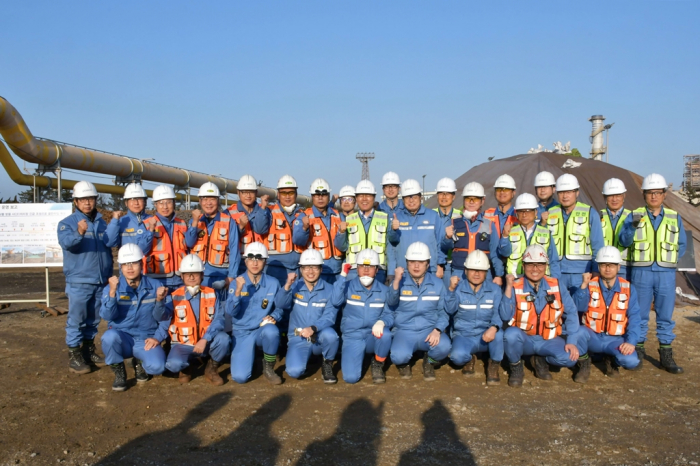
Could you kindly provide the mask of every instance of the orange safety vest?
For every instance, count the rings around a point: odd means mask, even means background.
[[[342,259],[344,253],[336,248],[333,241],[340,227],[341,219],[336,210],[329,208],[331,224],[331,230],[329,232],[321,218],[315,217],[311,208],[304,211],[309,218],[309,225],[310,235],[308,247],[318,250],[321,254],[324,260],[330,259],[332,257],[336,259]]]
[[[216,308],[216,294],[214,289],[206,287],[200,287],[199,300],[199,326],[197,323],[191,304],[185,297],[186,287],[183,286],[174,291],[171,295],[172,297],[174,310],[169,331],[172,341],[177,343],[189,345],[195,345],[203,336],[206,332],[214,317]],[[193,299],[197,299],[196,295]]]
[[[153,245],[150,253],[143,258],[143,269],[145,274],[152,277],[172,277],[176,271],[178,271],[182,260],[187,254],[187,248],[184,237],[187,229],[187,225],[185,221],[175,216],[172,221],[173,227],[173,238],[170,237],[166,228],[157,216],[154,215],[143,222],[147,227],[153,225],[154,229],[153,234]]]
[[[301,253],[305,249],[294,244],[292,240],[292,228],[288,221],[284,212],[278,204],[271,207],[272,222],[268,236],[268,242],[267,246],[270,254],[285,254],[293,251]],[[295,218],[300,214],[297,211]]]
[[[501,237],[502,229],[500,223],[500,218],[496,211],[496,208],[488,208],[484,213],[484,217],[487,218],[493,222],[496,228],[496,231],[499,238]],[[515,225],[519,224],[517,217],[513,215],[509,215],[506,220],[506,224],[502,226],[509,225]]]
[[[253,242],[259,242],[265,245],[267,244],[266,237],[255,232],[252,228],[250,220],[245,226],[241,234],[239,229],[239,248],[242,254],[243,253],[247,245]],[[229,215],[233,218],[240,227],[239,220],[243,214],[247,214],[247,212],[237,210],[237,204],[233,204],[228,210]]]
[[[588,309],[583,318],[583,323],[596,333],[601,333],[605,332],[610,335],[621,336],[625,334],[628,322],[627,312],[630,293],[630,282],[622,278],[618,278],[621,291],[614,294],[609,307],[606,304],[601,292],[599,277],[595,277],[589,283],[590,299]]]
[[[541,335],[546,340],[550,340],[562,334],[562,312],[563,314],[561,295],[559,289],[559,283],[557,279],[549,277],[544,278],[550,288],[546,293],[554,297],[553,303],[547,303],[541,313],[537,314],[534,302],[528,301],[527,298],[531,293],[524,293],[525,276],[515,280],[513,287],[515,293],[516,307],[514,317],[510,320],[509,325],[518,327],[528,335]]]
[[[207,225],[202,221],[198,221],[198,234],[197,241],[192,249],[192,253],[198,255],[202,261],[216,267],[227,268],[229,264],[229,226],[232,219],[226,212],[220,212],[220,220],[214,223],[211,236],[208,233]]]

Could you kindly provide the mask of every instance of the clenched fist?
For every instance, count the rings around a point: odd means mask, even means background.
[[[245,228],[247,224],[248,226],[249,221],[248,217],[246,213],[243,213],[237,220],[238,225],[242,228]]]
[[[301,218],[303,230],[306,231],[309,229],[309,220],[308,216],[304,216]]]
[[[113,211],[112,215],[112,219],[114,219],[115,220],[120,218],[120,216],[124,213],[121,211]]]
[[[504,227],[503,231],[502,236],[505,237],[509,236],[512,226],[512,224],[506,224]]]
[[[549,214],[547,211],[543,211],[540,216],[541,218],[540,223],[544,226],[547,222]]]
[[[449,291],[455,291],[456,288],[461,280],[460,277],[455,275],[450,278],[450,282]]]
[[[284,288],[288,291],[296,280],[297,276],[296,273],[292,272],[287,275],[287,279]]]
[[[157,289],[156,296],[156,300],[158,301],[162,301],[166,296],[168,292],[168,288],[163,286],[162,286]]]
[[[339,232],[341,233],[345,233],[347,229],[347,222],[345,221],[341,221],[339,227]]]
[[[592,278],[592,274],[587,272],[582,274],[582,282],[581,289],[584,289],[588,287],[588,285]]]
[[[507,274],[506,276],[506,280],[507,286],[512,287],[515,280],[515,276],[512,274]]]
[[[394,230],[398,230],[400,226],[400,223],[398,219],[396,214],[394,212],[393,216],[392,225],[392,229]]]
[[[446,226],[445,233],[446,238],[451,239],[453,238],[455,230],[453,225],[451,225],[447,227]]]
[[[114,297],[116,296],[116,292],[119,282],[119,277],[115,276],[111,276],[108,281],[110,290],[109,295],[110,293],[110,297]]]
[[[193,226],[196,226],[200,219],[202,215],[202,212],[198,209],[196,209],[192,211],[192,222]]]
[[[268,207],[269,201],[269,195],[264,195],[259,199],[261,200],[259,205],[261,209],[265,209]]]
[[[82,236],[87,231],[88,227],[87,221],[84,219],[83,219],[79,221],[77,225],[78,233]]]
[[[437,265],[436,272],[435,274],[437,278],[442,279],[444,276],[444,265]]]
[[[240,276],[236,278],[236,290],[235,294],[240,297],[240,293],[243,289],[245,285],[245,278],[242,276]]]

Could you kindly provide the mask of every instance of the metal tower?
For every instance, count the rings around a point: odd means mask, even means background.
[[[375,158],[374,153],[356,153],[356,157],[362,164],[362,180],[370,180],[369,167],[369,161]]]

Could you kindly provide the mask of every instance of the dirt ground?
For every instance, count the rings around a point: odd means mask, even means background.
[[[122,393],[111,392],[113,374],[107,367],[83,376],[68,373],[64,334],[65,316],[42,318],[35,307],[17,304],[0,312],[0,464],[141,465],[200,464],[217,463],[247,465],[325,464],[555,465],[700,464],[700,338],[700,308],[676,309],[676,361],[685,368],[685,374],[676,377],[658,369],[657,340],[647,342],[648,358],[641,372],[622,372],[620,378],[608,379],[596,368],[586,386],[573,383],[571,370],[556,371],[552,382],[537,381],[528,367],[522,390],[508,388],[504,374],[500,387],[487,387],[481,374],[467,379],[447,364],[438,369],[436,382],[425,382],[417,369],[411,381],[400,380],[395,367],[389,368],[387,384],[375,387],[367,376],[354,386],[340,382],[333,386],[323,386],[318,365],[312,377],[297,381],[285,376],[282,386],[272,387],[257,373],[249,384],[239,385],[228,378],[224,387],[212,387],[200,376],[183,387],[173,377],[161,376],[137,387],[129,366],[130,389]],[[0,299],[29,299],[28,292],[45,289],[42,271],[0,272]],[[52,300],[60,306],[67,306],[61,272],[51,273]],[[280,374],[285,360],[276,365]]]

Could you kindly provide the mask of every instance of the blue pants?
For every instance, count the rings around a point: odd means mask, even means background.
[[[581,287],[583,280],[582,273],[568,273],[562,272],[559,280],[561,287],[566,288],[571,296]]]
[[[387,275],[386,270],[379,268],[375,276],[375,280],[383,284],[385,283]],[[358,276],[357,271],[354,267],[353,269],[352,269],[348,272],[346,277],[346,281],[350,281]]]
[[[240,384],[245,383],[251,378],[256,348],[261,346],[264,353],[270,355],[276,355],[278,350],[280,335],[277,325],[268,324],[251,331],[234,331],[232,335],[231,372],[233,380]]]
[[[498,330],[493,341],[487,343],[483,341],[481,335],[475,336],[465,336],[457,334],[453,334],[452,343],[452,348],[450,354],[450,358],[455,365],[462,366],[471,360],[473,354],[488,351],[490,359],[496,362],[502,361],[504,353],[503,330]]]
[[[451,340],[445,333],[441,334],[439,342],[436,346],[432,347],[425,341],[427,337],[433,330],[433,328],[418,331],[410,330],[397,330],[393,332],[393,339],[391,347],[391,360],[394,364],[399,365],[407,364],[410,360],[416,351],[426,351],[429,357],[436,361],[444,360],[449,354],[451,347]]]
[[[127,358],[133,357],[140,360],[145,371],[151,375],[157,375],[162,374],[165,368],[165,354],[163,348],[159,345],[147,351],[144,348],[145,340],[133,337],[128,333],[121,330],[113,329],[109,329],[103,335],[101,339],[102,343],[102,348],[105,354],[105,362],[109,365],[121,363]]]
[[[306,370],[307,363],[312,353],[316,355],[322,354],[325,360],[334,360],[339,346],[339,338],[336,332],[333,328],[330,327],[320,330],[316,342],[312,343],[308,340],[300,336],[289,335],[288,348],[286,358],[286,371],[289,376],[293,378],[298,378],[302,376]]]
[[[343,337],[342,346],[341,365],[343,381],[353,384],[358,382],[362,375],[362,367],[365,354],[374,354],[381,358],[386,358],[389,354],[391,348],[392,336],[390,331],[386,330],[378,340],[370,331],[364,338],[353,338]]]
[[[505,348],[505,352],[511,364],[518,363],[521,359],[523,355],[533,355],[544,356],[549,364],[564,367],[573,367],[578,361],[569,359],[569,354],[565,350],[565,340],[561,337],[557,337],[549,340],[545,340],[540,336],[536,335],[532,336],[528,335],[518,327],[509,327],[504,331]],[[581,355],[585,354],[585,348],[579,343],[577,346]]]
[[[69,301],[69,308],[66,323],[66,343],[68,347],[75,347],[79,346],[83,340],[93,340],[97,334],[99,324],[101,320],[100,315],[101,300],[104,287],[103,285],[67,283],[65,291]]]
[[[635,350],[629,355],[623,355],[618,348],[625,342],[623,336],[616,336],[600,333],[596,333],[588,327],[582,327],[579,337],[587,347],[587,351],[591,353],[599,353],[614,356],[618,365],[626,369],[633,369],[640,363]]]
[[[646,341],[651,304],[653,299],[655,307],[657,327],[657,337],[660,344],[669,345],[674,341],[675,337],[673,330],[675,326],[672,316],[675,304],[676,270],[672,269],[667,272],[653,272],[650,267],[632,267],[631,280],[637,292],[641,321],[640,343]]]
[[[197,353],[193,353],[194,345],[188,345],[176,343],[171,343],[171,348],[166,361],[165,366],[170,372],[177,373],[190,365],[189,360],[193,358],[210,356],[215,362],[221,362],[230,351],[230,336],[222,331],[214,337],[212,341],[208,341],[205,351],[201,354]]]

